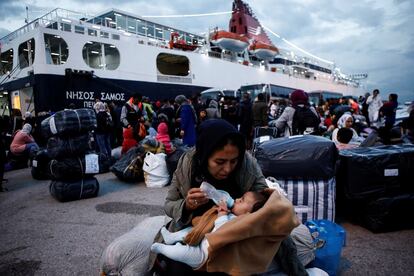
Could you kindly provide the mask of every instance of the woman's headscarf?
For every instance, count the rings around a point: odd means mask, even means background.
[[[24,133],[29,134],[30,134],[32,130],[32,126],[30,124],[26,123],[27,124],[24,124],[21,131]]]
[[[306,105],[309,103],[309,99],[308,95],[305,91],[301,90],[296,90],[291,93],[290,97],[292,104],[293,107],[296,107],[301,104]]]
[[[206,121],[205,121],[200,125],[196,143],[196,157],[198,160],[199,165],[203,168],[207,168],[207,163],[208,159],[215,150],[217,150],[219,145],[226,139],[230,137],[237,143],[239,150],[239,158],[238,167],[244,158],[245,151],[246,147],[244,137],[239,133],[235,127],[228,122],[222,119],[211,119]]]
[[[345,123],[348,119],[348,118],[352,117],[352,115],[348,113],[344,113],[339,119],[337,123],[338,128],[340,128],[345,127]]]
[[[95,110],[98,114],[98,112],[106,111],[106,107],[105,103],[101,102],[97,102],[94,106]]]

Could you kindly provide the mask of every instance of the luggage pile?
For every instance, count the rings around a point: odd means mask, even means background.
[[[49,191],[54,198],[62,202],[81,199],[85,198],[96,197],[99,191],[99,184],[94,175],[99,173],[103,173],[109,171],[110,161],[104,154],[96,154],[94,151],[95,146],[92,131],[97,127],[96,118],[94,110],[85,108],[83,109],[65,110],[61,111],[42,121],[41,125],[42,133],[48,139],[47,144],[47,154],[50,159],[47,169],[48,174],[52,180],[50,184]]]
[[[338,211],[349,217],[370,230],[374,232],[383,232],[410,228],[414,228],[414,221],[406,217],[414,212],[414,187],[413,182],[414,160],[414,145],[410,144],[403,144],[401,145],[392,145],[350,149],[341,151],[337,176],[338,190]]]
[[[292,202],[299,217],[303,223],[309,220],[323,219],[333,221],[335,220],[335,196],[336,190],[335,169],[338,152],[334,143],[330,140],[323,137],[311,135],[299,135],[286,138],[272,139],[261,143],[257,145],[254,154],[260,166],[265,177],[274,177],[287,194],[287,198]]]

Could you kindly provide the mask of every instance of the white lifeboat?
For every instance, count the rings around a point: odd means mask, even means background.
[[[264,60],[270,60],[272,59],[279,53],[278,48],[272,45],[258,41],[252,41],[254,42],[250,44],[249,48],[249,52],[256,56],[258,58]]]
[[[212,33],[210,37],[210,41],[215,45],[219,46],[222,49],[235,52],[242,52],[248,47],[249,43],[249,39],[245,36],[222,30],[217,30]]]

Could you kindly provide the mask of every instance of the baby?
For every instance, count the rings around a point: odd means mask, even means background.
[[[186,264],[190,266],[194,269],[198,268],[208,259],[208,242],[206,238],[204,238],[199,245],[195,246],[186,245],[181,243],[189,232],[191,231],[192,227],[188,227],[176,232],[170,232],[164,227],[160,230],[166,244],[154,243],[151,247],[151,251],[161,254],[169,258]],[[225,202],[220,202],[218,208],[218,216],[214,223],[214,227],[212,232],[214,232],[224,224],[237,216],[254,212],[263,206],[267,199],[264,195],[258,192],[248,191],[240,198],[236,199],[230,213]]]

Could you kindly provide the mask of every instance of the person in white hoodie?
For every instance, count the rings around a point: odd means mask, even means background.
[[[373,95],[370,95],[367,99],[366,103],[368,104],[368,115],[371,128],[372,127],[378,127],[379,115],[379,110],[383,104],[382,99],[381,101],[380,93],[378,89],[373,90]]]

